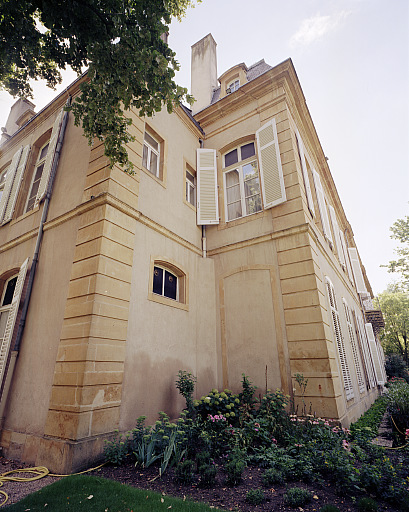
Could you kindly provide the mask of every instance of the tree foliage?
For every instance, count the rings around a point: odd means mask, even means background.
[[[380,308],[382,311],[385,323],[385,327],[381,333],[382,344],[387,354],[396,353],[402,357],[407,366],[409,362],[408,358],[409,340],[409,294],[401,289],[397,286],[390,286],[387,291],[380,294],[377,298]]]
[[[61,80],[60,70],[70,66],[80,75],[83,69],[88,68],[88,78],[81,86],[82,95],[70,106],[77,125],[81,124],[90,144],[95,137],[105,141],[105,153],[110,159],[112,165],[116,162],[128,169],[132,168],[124,145],[132,139],[126,131],[130,121],[124,113],[131,107],[136,108],[141,116],[150,116],[165,106],[169,112],[183,99],[193,101],[185,89],[180,87],[173,81],[178,65],[174,53],[160,36],[167,32],[172,16],[182,17],[193,0],[71,0],[67,2],[60,0],[0,0],[0,86],[14,96],[33,97],[29,79],[43,79],[53,89]]]
[[[403,219],[399,219],[394,223],[390,229],[392,233],[391,238],[397,240],[400,244],[398,248],[395,251],[398,257],[396,260],[390,261],[388,265],[381,265],[388,268],[388,272],[400,274],[399,275],[403,286],[409,291],[409,216],[405,216]]]

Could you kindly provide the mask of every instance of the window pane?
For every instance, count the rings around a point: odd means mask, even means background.
[[[147,133],[145,132],[144,138],[148,143],[150,145],[157,151],[159,151],[159,143],[151,136]]]
[[[40,161],[41,160],[47,155],[49,144],[48,144],[42,148],[40,155],[38,160]]]
[[[258,177],[257,163],[255,161],[245,165],[242,167],[244,180],[251,179],[255,177],[259,178]]]
[[[16,284],[17,280],[17,276],[13,277],[15,278],[9,280],[7,284],[7,286],[1,306],[5,306],[11,304]]]
[[[242,216],[242,214],[241,201],[234,203],[228,205],[227,210],[228,208],[228,220],[232,220],[236,218],[238,218]]]
[[[251,143],[241,146],[241,159],[244,160],[251,157],[251,156],[255,155],[255,149],[254,144],[252,141]]]
[[[230,187],[239,184],[239,175],[237,170],[235,170],[227,173],[226,174],[226,187]]]
[[[9,312],[9,310],[5,311],[0,313],[0,342],[3,340],[4,336],[5,329]]]
[[[186,176],[187,180],[189,180],[194,186],[194,177],[190,172],[186,171]]]
[[[153,284],[153,293],[155,293],[161,295],[163,294],[163,269],[158,267],[154,267]]]
[[[240,186],[238,185],[231,187],[226,190],[227,202],[229,204],[233,202],[241,200],[240,199]]]
[[[237,149],[234,149],[234,150],[230,152],[225,155],[225,167],[229,167],[229,166],[234,164],[238,162],[238,153]]]
[[[164,295],[164,296],[175,300],[176,300],[177,294],[177,277],[169,272],[165,271]]]
[[[247,197],[252,196],[256,194],[260,194],[260,187],[258,178],[259,177],[244,181],[244,185],[245,197]]]
[[[152,151],[151,150],[151,154],[150,167],[149,168],[150,172],[156,176],[157,176],[158,162],[158,158],[157,154]]]
[[[247,198],[246,199],[246,214],[249,215],[256,212],[261,211],[262,207],[261,206],[261,199],[260,194],[249,197]]]
[[[142,163],[143,167],[148,168],[148,148],[144,143],[143,148],[143,152]]]

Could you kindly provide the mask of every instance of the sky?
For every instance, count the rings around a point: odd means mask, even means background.
[[[176,77],[176,82],[190,90],[190,69],[191,45],[211,32],[217,44],[218,76],[234,65],[243,62],[248,66],[263,58],[271,67],[291,57],[295,68],[313,121],[347,217],[352,227],[358,250],[375,294],[382,292],[396,278],[380,266],[394,259],[398,242],[390,238],[390,227],[396,220],[409,214],[409,0],[247,0],[204,0],[188,11],[182,22],[173,21],[170,28],[169,45],[175,51],[181,68]],[[34,86],[34,101],[38,110],[50,102],[57,93],[36,82]],[[5,126],[9,110],[15,100],[4,92],[0,92],[0,127]],[[65,81],[57,92],[63,90],[76,76],[70,72],[65,72]]]

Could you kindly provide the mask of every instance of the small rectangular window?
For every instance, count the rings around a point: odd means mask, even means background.
[[[188,170],[186,170],[186,201],[193,205],[194,206],[196,206],[196,180],[194,175]]]
[[[49,140],[39,151],[33,175],[33,179],[31,184],[30,191],[28,195],[26,207],[25,211],[27,212],[33,209],[37,195],[42,175],[49,146]]]
[[[177,276],[166,270],[160,267],[156,266],[154,267],[153,284],[153,293],[175,300],[177,300],[177,283],[178,279]]]
[[[150,134],[145,131],[143,148],[142,163],[143,167],[145,168],[156,177],[159,177],[160,150],[160,142],[154,139]]]

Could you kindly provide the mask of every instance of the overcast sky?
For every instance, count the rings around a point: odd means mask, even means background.
[[[171,23],[169,44],[176,52],[181,68],[177,75],[178,83],[190,89],[190,46],[211,32],[217,44],[218,76],[237,63],[245,62],[248,67],[262,58],[273,66],[290,57],[293,62],[314,123],[347,216],[352,226],[356,242],[374,292],[379,293],[395,278],[380,266],[393,259],[397,242],[390,239],[389,227],[399,218],[409,215],[409,0],[266,0],[205,0],[188,12],[183,21]],[[39,110],[55,97],[54,92],[36,83],[34,102]],[[0,126],[4,126],[13,99],[5,93],[0,93]]]

